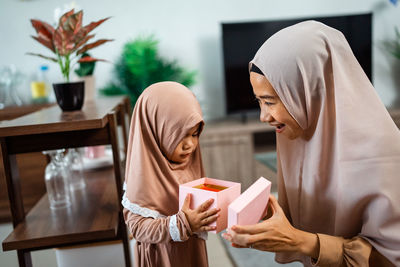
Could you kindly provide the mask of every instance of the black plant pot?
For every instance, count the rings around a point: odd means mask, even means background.
[[[58,104],[63,111],[75,111],[81,109],[84,101],[84,81],[79,81],[81,82],[63,83],[53,84],[55,94]]]

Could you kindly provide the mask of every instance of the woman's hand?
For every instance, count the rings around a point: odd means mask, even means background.
[[[211,231],[217,228],[214,226],[207,226],[211,223],[215,222],[219,216],[218,211],[219,213],[220,209],[216,209],[208,210],[212,203],[213,203],[214,199],[210,199],[201,204],[200,206],[195,209],[190,209],[191,195],[192,194],[188,194],[185,199],[184,203],[181,209],[185,214],[188,221],[190,225],[192,232],[205,231]]]
[[[287,219],[282,209],[279,205],[275,197],[271,195],[269,201],[272,212],[272,216],[268,219],[260,223],[253,225],[240,226],[236,225],[231,227],[223,236],[226,239],[231,242],[233,247],[251,247],[260,250],[274,252],[292,252],[296,251],[315,258],[318,257],[319,245],[317,235],[301,231],[293,227]]]

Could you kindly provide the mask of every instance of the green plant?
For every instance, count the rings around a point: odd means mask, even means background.
[[[127,94],[130,98],[133,106],[137,99],[145,88],[154,83],[162,81],[176,81],[188,87],[194,83],[195,72],[186,70],[179,66],[176,60],[169,61],[161,57],[158,53],[158,41],[151,35],[146,37],[140,37],[132,41],[127,42],[123,48],[122,54],[115,65],[113,82],[109,83],[106,87],[99,91],[105,95],[114,95]]]
[[[31,37],[52,51],[56,57],[50,57],[35,53],[27,53],[30,55],[38,56],[45,59],[58,63],[65,81],[69,83],[69,77],[72,64],[75,60],[78,62],[86,62],[105,61],[103,60],[88,56],[77,59],[81,55],[91,49],[92,49],[112,40],[108,39],[101,39],[91,43],[87,42],[94,37],[94,34],[89,34],[90,32],[109,18],[102,19],[96,22],[92,22],[86,26],[82,26],[83,11],[82,10],[74,14],[74,8],[61,16],[57,27],[53,28],[50,24],[39,20],[31,19],[32,26],[35,28],[37,35]]]
[[[78,60],[79,66],[79,68],[75,69],[75,73],[79,76],[82,77],[92,75],[94,71],[96,62],[95,61],[85,62],[79,62]],[[81,57],[81,59],[86,57],[90,57],[90,54],[86,53],[83,53]]]
[[[391,54],[400,60],[400,32],[398,28],[396,26],[395,28],[395,39],[388,41],[385,42],[385,46]]]

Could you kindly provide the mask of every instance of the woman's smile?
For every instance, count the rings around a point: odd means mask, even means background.
[[[268,123],[272,126],[275,127],[275,131],[278,133],[280,133],[284,131],[286,125],[282,123]]]

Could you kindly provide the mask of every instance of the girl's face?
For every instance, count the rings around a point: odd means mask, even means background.
[[[200,124],[197,124],[197,125],[191,128],[186,135],[177,146],[174,151],[169,160],[176,163],[183,163],[190,159],[191,154],[195,151],[198,145],[199,140],[200,128]]]
[[[296,121],[289,113],[271,85],[265,76],[259,74],[254,72],[250,72],[250,80],[253,88],[253,92],[260,105],[260,121],[268,123],[276,128],[276,133],[281,134],[292,140],[302,135],[304,131],[303,130]]]

